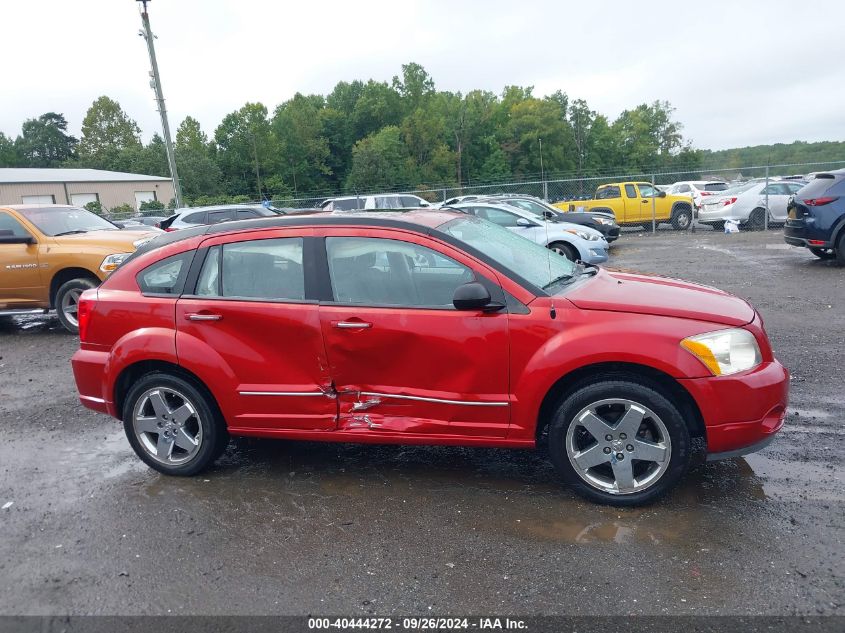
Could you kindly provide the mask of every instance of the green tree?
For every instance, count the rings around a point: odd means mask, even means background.
[[[405,107],[405,112],[413,112],[422,106],[425,101],[435,93],[434,81],[421,65],[412,62],[402,65],[402,80],[397,76],[393,76],[392,87],[401,97]]]
[[[179,126],[176,133],[175,155],[177,164],[177,168],[185,197],[192,198],[202,195],[217,195],[221,193],[221,171],[213,158],[206,134],[202,130],[198,121],[188,115]]]
[[[672,119],[674,110],[668,102],[655,101],[651,104],[641,104],[634,109],[623,111],[613,124],[612,128],[617,140],[622,166],[635,171],[652,167],[670,164],[672,156],[676,155],[684,146],[681,133],[682,125]]]
[[[77,139],[67,133],[67,121],[62,114],[48,112],[35,119],[27,119],[22,126],[22,134],[17,138],[15,143],[18,154],[24,164],[30,167],[55,167],[74,157]]]
[[[19,167],[20,159],[15,144],[11,139],[1,132],[0,133],[0,167]]]
[[[215,131],[216,155],[218,165],[222,173],[224,190],[231,195],[247,194],[254,199],[261,198],[264,192],[262,179],[274,171],[278,153],[276,140],[273,135],[266,107],[260,103],[247,103],[237,111],[227,115]]]
[[[350,116],[354,139],[361,139],[388,126],[397,126],[401,124],[402,118],[402,98],[396,90],[384,82],[376,82],[370,79],[362,88]]]
[[[283,180],[292,183],[294,194],[299,190],[312,191],[318,189],[325,179],[331,172],[328,162],[330,151],[328,140],[322,136],[323,122],[320,116],[324,106],[324,98],[317,95],[305,96],[297,92],[292,99],[279,106],[274,113],[271,126],[278,143],[279,156],[281,164],[279,170]]]
[[[397,126],[386,126],[378,132],[357,142],[353,148],[351,169],[346,184],[348,190],[363,193],[397,187],[408,187],[410,183],[409,165],[411,161],[400,130]]]
[[[114,169],[121,153],[127,149],[137,149],[141,148],[140,130],[134,120],[130,119],[117,102],[106,96],[100,96],[88,110],[82,124],[82,135],[78,148],[79,161],[83,166],[105,169]]]
[[[518,176],[538,176],[543,171],[547,173],[570,171],[575,167],[574,140],[571,129],[561,113],[561,104],[551,99],[537,99],[532,97],[517,102],[510,109],[508,120],[504,131],[505,141],[502,147],[510,159],[512,172]]]

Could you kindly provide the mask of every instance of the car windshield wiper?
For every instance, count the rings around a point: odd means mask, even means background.
[[[76,229],[78,230],[72,230],[58,233],[53,236],[61,236],[75,234],[87,233],[89,231],[87,230],[82,230]]]

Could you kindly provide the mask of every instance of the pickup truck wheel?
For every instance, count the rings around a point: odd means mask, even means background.
[[[76,334],[79,330],[79,326],[77,317],[78,303],[81,294],[86,290],[97,287],[97,283],[90,279],[82,278],[78,278],[66,282],[60,286],[56,294],[54,305],[60,322],[69,332]]]
[[[681,206],[673,211],[671,221],[672,225],[675,230],[684,230],[688,229],[692,220],[692,212],[690,208],[686,206]]]
[[[216,405],[208,394],[193,382],[179,376],[163,372],[152,372],[141,377],[127,394],[122,412],[125,432],[130,445],[142,461],[155,470],[168,475],[189,476],[197,474],[213,463],[222,453],[228,443],[228,435],[225,422]]]
[[[553,242],[547,247],[551,250],[561,255],[574,262],[579,260],[580,256],[576,249],[570,244],[563,242]]]
[[[584,386],[567,397],[560,405],[550,423],[549,436],[549,454],[557,470],[574,491],[592,501],[619,506],[637,506],[655,501],[675,485],[687,470],[691,453],[689,431],[677,407],[655,387],[622,376]]]
[[[811,253],[820,259],[827,260],[834,259],[836,256],[836,251],[832,249],[812,247],[809,248]]]

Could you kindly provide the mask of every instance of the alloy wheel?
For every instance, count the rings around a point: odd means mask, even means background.
[[[156,387],[147,390],[138,398],[133,410],[132,421],[133,430],[143,450],[155,460],[167,465],[176,465],[188,462],[197,454],[202,443],[202,426],[197,407],[183,394],[173,389],[165,387]]]
[[[60,308],[68,322],[75,327],[78,327],[78,302],[85,288],[83,288],[70,290],[62,296]]]
[[[671,440],[666,425],[656,413],[644,405],[628,399],[616,398],[597,401],[582,409],[569,426],[565,440],[567,456],[575,472],[592,487],[607,493],[621,495],[641,492],[655,484],[668,468],[672,453]]]

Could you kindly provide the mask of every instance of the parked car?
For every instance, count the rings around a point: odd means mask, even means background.
[[[686,472],[694,446],[704,446],[710,460],[756,451],[772,440],[784,421],[789,379],[787,370],[775,359],[759,315],[747,302],[720,291],[680,281],[575,264],[497,225],[455,212],[414,211],[403,214],[327,214],[226,223],[164,234],[140,248],[97,290],[84,293],[80,302],[80,347],[71,361],[82,404],[121,419],[130,445],[149,467],[169,475],[195,475],[210,465],[223,451],[231,435],[322,441],[533,448],[544,442],[559,474],[575,491],[594,501],[627,506],[651,502],[670,490]]]
[[[159,224],[168,218],[164,216],[152,216],[138,215],[127,219],[126,222],[130,222],[138,224],[160,228]]]
[[[70,332],[78,332],[78,300],[83,291],[95,287],[113,271],[141,244],[161,232],[144,227],[137,230],[121,230],[111,222],[85,209],[62,205],[15,205],[0,207],[0,313],[0,317],[40,313],[55,309],[60,322]]]
[[[786,222],[786,209],[789,198],[803,187],[802,183],[790,181],[769,181],[767,185],[766,180],[747,182],[728,189],[717,195],[707,197],[698,215],[699,222],[710,225],[717,229],[723,228],[725,220],[733,220],[749,229],[756,230],[763,229],[767,221],[766,217],[768,213],[768,223],[774,224]],[[766,204],[768,199],[768,212]]]
[[[598,187],[592,200],[562,202],[553,205],[565,211],[599,211],[613,215],[619,225],[637,225],[650,224],[653,219],[658,222],[670,222],[677,231],[689,228],[692,218],[692,207],[690,199],[686,196],[670,195],[645,182],[622,182],[602,185]]]
[[[452,207],[509,229],[524,238],[545,246],[571,260],[594,264],[607,262],[609,245],[600,232],[590,228],[571,223],[548,219],[518,207],[503,203],[478,200],[459,204]]]
[[[692,198],[695,207],[700,209],[705,198],[720,192],[724,191],[729,188],[728,183],[723,181],[681,181],[673,184],[667,190],[667,194],[674,195],[683,195]]]
[[[615,241],[620,236],[620,228],[612,215],[606,213],[590,211],[580,212],[571,211],[567,212],[552,206],[539,198],[528,195],[503,194],[499,196],[492,196],[483,200],[496,201],[520,208],[542,218],[586,226],[600,232],[608,243]]]
[[[436,203],[431,207],[436,208],[440,208],[452,206],[460,203],[478,199],[484,196],[478,195],[463,195],[450,198],[442,202]]]
[[[827,173],[817,173],[812,181],[797,192],[790,200],[787,206],[787,220],[784,229],[784,238],[786,243],[796,246],[807,247],[813,254],[822,259],[837,259],[840,264],[845,265],[845,168]]]
[[[421,208],[430,206],[429,202],[418,196],[411,194],[382,194],[384,195],[350,196],[326,199],[319,207],[324,211],[342,211],[388,209]]]
[[[262,205],[218,205],[202,207],[188,207],[175,210],[174,214],[159,223],[159,227],[166,231],[173,231],[199,225],[213,224],[237,220],[277,216],[279,213]]]

